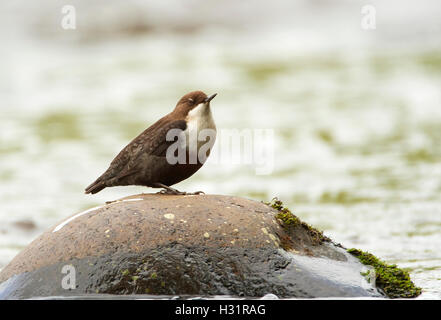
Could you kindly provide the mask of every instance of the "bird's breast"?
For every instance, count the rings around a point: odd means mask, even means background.
[[[216,127],[209,106],[203,106],[201,107],[197,107],[193,110],[189,112],[189,114],[186,119],[187,123],[187,127],[185,131],[187,142],[187,149],[191,151],[196,146],[198,152],[202,146],[203,147],[209,149],[213,147],[216,137]]]

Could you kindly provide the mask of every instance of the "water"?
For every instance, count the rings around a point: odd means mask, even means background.
[[[0,268],[4,266],[23,248],[42,232],[68,216],[112,199],[150,190],[139,187],[118,187],[105,190],[93,196],[83,194],[84,188],[106,169],[113,157],[136,135],[170,110],[183,93],[197,89],[218,94],[212,105],[218,129],[274,129],[274,170],[268,175],[256,175],[254,166],[210,161],[192,178],[177,185],[178,189],[240,196],[267,201],[276,195],[302,219],[324,231],[326,235],[346,246],[367,250],[387,261],[408,269],[414,282],[423,288],[422,298],[441,298],[441,82],[441,8],[435,0],[421,8],[414,4],[372,2],[380,13],[375,32],[360,29],[360,3],[351,1],[307,2],[279,1],[270,16],[264,2],[252,8],[229,1],[200,5],[201,15],[170,0],[156,5],[131,2],[133,7],[114,1],[91,5],[82,0],[77,3],[78,30],[65,31],[59,25],[61,5],[54,6],[50,1],[41,1],[38,6],[21,1],[1,4],[2,38],[0,88]]]

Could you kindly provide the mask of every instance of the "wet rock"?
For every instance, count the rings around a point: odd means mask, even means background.
[[[151,194],[142,194],[129,197],[76,214],[49,229],[15,257],[0,273],[0,298],[25,298],[41,296],[65,296],[102,293],[111,294],[190,295],[240,295],[250,297],[261,297],[271,294],[281,297],[340,297],[381,296],[380,292],[370,284],[362,274],[367,269],[357,259],[316,230],[284,212],[263,203],[236,197],[214,195],[178,196]]]

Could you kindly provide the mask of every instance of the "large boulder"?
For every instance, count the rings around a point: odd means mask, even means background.
[[[46,231],[13,259],[0,273],[0,298],[21,298],[94,294],[205,295],[234,295],[258,297],[271,293],[281,297],[365,297],[382,295],[363,275],[367,268],[357,258],[313,228],[308,226],[286,210],[278,210],[264,203],[237,197],[214,195],[180,196],[155,194],[140,194],[121,199],[74,215]]]

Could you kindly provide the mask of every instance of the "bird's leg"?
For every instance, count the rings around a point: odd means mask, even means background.
[[[161,183],[155,183],[154,185],[157,187],[163,188],[164,189],[160,191],[157,193],[162,194],[180,195],[184,195],[188,194],[186,192],[182,192],[178,190],[165,185]]]
[[[193,193],[183,192],[165,185],[161,183],[155,183],[155,187],[159,187],[164,189],[158,192],[160,194],[183,195],[196,195],[205,194],[205,193],[201,191],[191,192]]]

